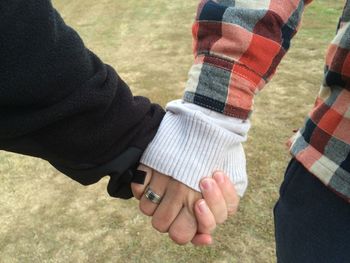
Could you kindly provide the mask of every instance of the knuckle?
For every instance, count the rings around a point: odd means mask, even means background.
[[[233,199],[231,203],[227,205],[228,215],[232,215],[236,213],[238,210],[239,206],[239,202],[240,200],[238,196],[236,199],[235,197],[234,201]]]
[[[200,232],[203,233],[210,234],[208,233],[213,233],[216,228],[216,223],[211,223],[213,224],[203,225],[203,224],[199,226]]]
[[[216,226],[216,223],[214,222],[205,222],[207,223],[202,223],[202,228],[203,228],[209,232],[209,233],[215,230]]]
[[[237,212],[238,208],[238,206],[234,204],[230,204],[232,205],[228,205],[228,214],[229,216],[233,215]]]
[[[170,238],[177,244],[179,245],[183,245],[187,244],[190,240],[184,235],[178,233],[174,233],[172,232],[170,233],[169,234]]]
[[[198,218],[197,223],[198,221],[198,228],[206,232],[210,232],[216,228],[216,222],[215,218],[207,218],[201,217],[203,218]]]
[[[139,208],[142,213],[148,216],[152,216],[153,214],[153,209],[152,209],[144,204],[143,202],[140,202]]]
[[[168,230],[168,225],[162,221],[157,218],[153,217],[151,223],[152,221],[152,224],[153,228],[162,233],[166,233]]]
[[[143,194],[143,188],[142,190],[140,186],[136,186],[132,184],[131,186],[132,192],[135,198],[140,199],[142,194]]]
[[[183,196],[187,193],[188,189],[185,185],[176,180],[172,180],[169,188],[174,192],[175,192],[178,194],[175,196],[179,197]]]
[[[223,223],[227,220],[228,216],[227,212],[225,213],[224,213],[219,217],[218,217],[216,221],[217,221],[218,224],[222,224]]]

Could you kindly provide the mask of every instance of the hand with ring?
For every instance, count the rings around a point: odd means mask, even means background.
[[[209,245],[213,241],[211,235],[217,224],[223,223],[230,215],[235,213],[238,207],[239,197],[236,192],[234,186],[227,177],[221,172],[215,172],[212,178],[203,178],[200,183],[201,193],[194,190],[174,179],[168,176],[162,174],[148,167],[141,165],[138,169],[146,172],[147,174],[144,185],[132,183],[131,187],[134,195],[140,201],[139,205],[141,210],[145,215],[152,216],[152,224],[154,228],[160,232],[164,233],[168,232],[170,238],[177,244],[184,244],[191,242],[195,245]]]

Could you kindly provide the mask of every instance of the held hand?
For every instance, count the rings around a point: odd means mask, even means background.
[[[178,244],[185,244],[191,241],[196,245],[207,245],[212,242],[211,233],[215,228],[217,223],[223,223],[227,218],[228,214],[232,214],[237,210],[239,199],[233,185],[226,176],[219,172],[216,173],[213,178],[203,178],[200,185],[204,199],[200,193],[175,180],[170,177],[163,175],[145,166],[140,166],[139,169],[147,172],[146,180],[144,185],[132,184],[132,189],[135,197],[140,200],[140,210],[145,214],[152,217],[152,224],[154,228],[163,233],[168,232],[171,239]],[[162,197],[161,203],[156,202],[157,196]],[[151,195],[146,198],[145,192]]]

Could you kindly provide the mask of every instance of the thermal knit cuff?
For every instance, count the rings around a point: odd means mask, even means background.
[[[201,178],[212,175],[215,170],[222,170],[227,174],[235,185],[239,195],[242,197],[247,186],[246,161],[244,151],[241,142],[246,140],[246,136],[242,136],[229,131],[208,120],[204,113],[197,111],[183,111],[173,112],[168,110],[155,137],[144,153],[141,159],[141,163],[148,166],[185,184],[195,190],[200,191],[199,184]]]

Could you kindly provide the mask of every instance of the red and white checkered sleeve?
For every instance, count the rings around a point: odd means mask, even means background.
[[[199,182],[201,178],[211,175],[213,171],[218,170],[224,171],[235,185],[238,194],[242,197],[247,187],[248,180],[244,150],[242,144],[245,140],[250,126],[248,118],[251,113],[254,95],[262,88],[275,72],[277,66],[289,47],[291,38],[297,30],[306,1],[298,0],[226,0],[214,1],[202,0],[199,5],[196,20],[193,26],[193,30],[195,62],[190,71],[183,101],[169,103],[166,108],[167,112],[154,139],[147,148],[141,159],[142,163],[185,184],[193,189],[200,191]],[[233,127],[227,128],[229,122]]]
[[[290,46],[290,42],[298,28],[305,5],[312,1],[302,0],[238,0],[234,1],[228,0],[213,1],[203,0],[199,3],[196,19],[193,25],[193,44],[195,59],[194,63],[189,72],[189,77],[184,95],[184,100],[227,115],[246,120],[252,112],[254,95],[261,90],[274,73],[278,65]]]

